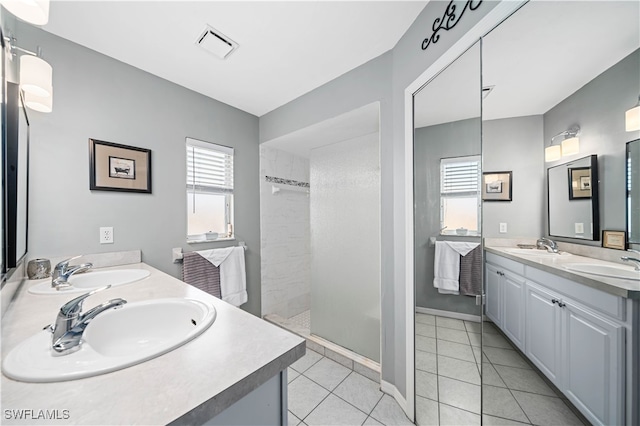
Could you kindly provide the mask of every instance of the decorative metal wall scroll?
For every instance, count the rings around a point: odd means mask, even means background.
[[[458,5],[454,4],[455,0],[449,1],[449,3],[442,18],[436,18],[432,26],[434,32],[430,37],[426,38],[422,41],[422,50],[426,50],[429,45],[437,43],[440,37],[439,31],[444,30],[448,31],[454,28],[460,20],[467,9],[474,11],[479,7],[483,0],[479,0],[475,1],[471,0],[467,0],[459,14],[457,13]]]

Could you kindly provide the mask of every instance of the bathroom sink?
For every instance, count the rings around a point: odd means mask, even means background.
[[[8,353],[1,367],[5,375],[16,380],[28,382],[55,382],[72,380],[94,376],[122,369],[157,357],[181,346],[199,336],[215,321],[216,313],[214,306],[197,300],[175,298],[129,303],[118,309],[104,312],[91,321],[85,331],[82,345],[78,351],[64,356],[54,356],[51,347],[51,332],[42,331],[24,341]]]
[[[144,279],[150,275],[150,271],[142,269],[115,269],[117,270],[99,271],[91,271],[84,273],[71,276],[68,281],[72,286],[59,290],[51,287],[51,280],[48,279],[29,288],[29,293],[34,294],[48,294],[52,295],[82,293],[108,285],[115,287],[127,284]]]
[[[547,257],[551,258],[561,256],[568,256],[571,254],[564,252],[556,253],[552,253],[545,250],[532,249],[516,248],[506,248],[503,250],[509,253],[528,256],[537,257]]]
[[[564,268],[571,271],[614,278],[616,278],[640,281],[640,272],[631,267],[626,267],[622,265],[618,266],[602,264],[577,263],[573,264],[568,264],[564,265]]]

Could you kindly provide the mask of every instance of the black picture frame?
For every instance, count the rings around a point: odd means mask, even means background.
[[[90,190],[144,193],[152,194],[152,172],[151,149],[130,146],[89,138]],[[125,172],[115,173],[114,160],[120,160],[132,168]]]
[[[568,168],[569,200],[580,199],[588,199],[592,198],[592,184],[591,167],[580,167],[576,168]]]
[[[512,201],[512,171],[498,171],[494,172],[483,172],[482,177],[482,200],[487,201],[508,202]]]

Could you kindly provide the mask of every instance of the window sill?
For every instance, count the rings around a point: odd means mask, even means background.
[[[235,241],[235,236],[230,236],[232,237],[221,237],[214,240],[198,239],[187,239],[187,244],[194,244],[211,243],[229,241]]]

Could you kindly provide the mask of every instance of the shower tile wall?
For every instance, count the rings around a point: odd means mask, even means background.
[[[260,150],[260,173],[261,261],[262,303],[262,315],[275,314],[288,318],[310,309],[310,239],[309,198],[305,193],[281,191],[277,194],[272,194],[272,185],[265,181],[265,176],[269,176],[305,182],[309,182],[309,160],[284,151],[262,146]]]

